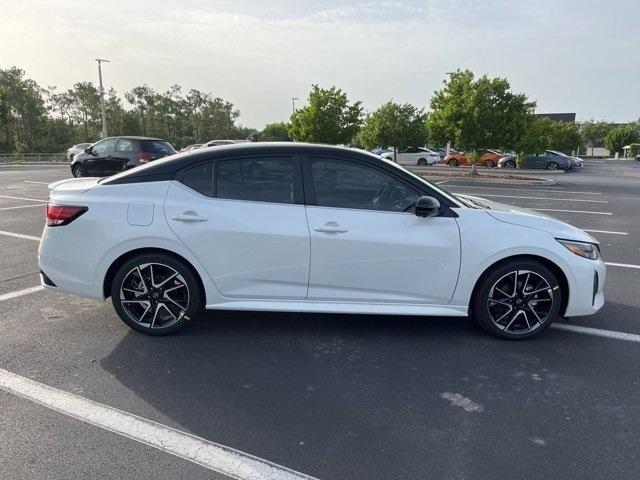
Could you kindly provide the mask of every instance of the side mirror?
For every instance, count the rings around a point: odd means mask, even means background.
[[[84,152],[88,154],[92,154],[92,148],[91,146],[86,148],[85,147]]]
[[[428,196],[421,196],[418,200],[415,206],[415,215],[419,217],[434,217],[439,215],[440,209],[440,204],[438,200],[432,197]]]

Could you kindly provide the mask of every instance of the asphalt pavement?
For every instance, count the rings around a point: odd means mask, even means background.
[[[640,465],[640,378],[634,369],[640,358],[640,221],[640,162],[588,161],[582,171],[558,175],[553,186],[482,185],[450,180],[442,188],[539,210],[587,230],[600,241],[608,269],[605,306],[597,315],[572,319],[530,341],[508,342],[487,336],[469,319],[247,312],[207,312],[176,336],[156,338],[134,333],[119,320],[110,304],[39,290],[24,292],[39,284],[36,253],[43,224],[48,183],[69,176],[68,166],[0,166],[0,381],[13,375],[78,398],[153,422],[186,439],[192,434],[207,442],[245,453],[245,458],[269,462],[319,479],[368,479],[637,478]],[[0,388],[0,478],[228,478],[166,445],[99,425],[83,416],[11,393]],[[265,478],[288,479],[284,470]]]

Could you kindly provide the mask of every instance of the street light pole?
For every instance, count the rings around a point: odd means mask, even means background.
[[[293,97],[291,98],[292,102],[292,114],[295,114],[296,110],[295,105],[296,100],[300,100],[299,99],[298,97]]]
[[[105,107],[104,95],[103,78],[102,80],[101,63],[104,62],[109,62],[109,60],[103,59],[95,59],[98,63],[99,82],[100,92],[101,111],[102,123],[102,127],[101,138],[107,138],[107,129]]]

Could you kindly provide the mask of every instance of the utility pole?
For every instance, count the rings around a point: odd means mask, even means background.
[[[102,123],[102,127],[101,138],[107,138],[107,129],[105,107],[104,95],[103,78],[102,80],[101,63],[104,62],[109,62],[109,60],[103,59],[95,59],[98,63],[99,82],[100,92],[101,111]]]
[[[296,100],[300,100],[299,99],[298,97],[293,97],[291,98],[292,102],[292,114],[295,114],[296,110],[295,105]]]

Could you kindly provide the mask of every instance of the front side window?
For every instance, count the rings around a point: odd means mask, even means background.
[[[130,153],[135,152],[135,145],[133,140],[124,138],[121,138],[118,142],[116,148],[116,152],[121,153]]]
[[[117,141],[117,139],[113,138],[108,138],[110,139],[105,139],[95,144],[92,148],[92,152],[97,155],[102,155],[109,154],[113,152]]]
[[[318,206],[399,212],[411,212],[420,195],[418,191],[384,172],[368,166],[345,160],[316,158],[311,160],[311,173],[316,202]]]
[[[292,157],[272,158],[262,158],[258,157],[227,160],[216,162],[215,169],[215,186],[217,198],[278,203],[294,203],[294,166]]]

